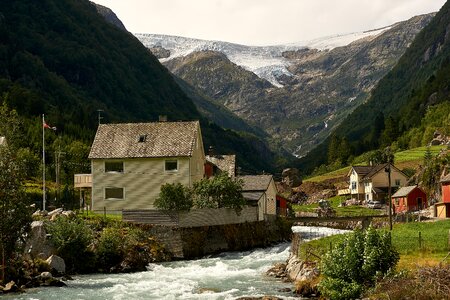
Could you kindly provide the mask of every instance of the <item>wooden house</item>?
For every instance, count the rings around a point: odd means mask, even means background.
[[[366,201],[383,200],[387,197],[389,184],[388,176],[388,172],[390,169],[391,177],[391,187],[394,192],[400,187],[405,185],[408,179],[406,175],[393,165],[388,163],[371,166],[352,166],[348,174],[349,179],[349,187],[351,198],[353,198],[362,201]]]
[[[160,193],[160,187],[166,183],[180,183],[186,186],[190,186],[204,177],[204,171],[205,157],[199,121],[191,121],[189,122],[164,122],[142,123],[112,124],[103,124],[99,125],[89,156],[91,160],[92,178],[92,204],[93,210],[106,210],[110,212],[119,212],[124,209],[154,209],[153,203]]]
[[[392,204],[394,212],[398,213],[421,210],[428,206],[427,197],[426,193],[422,189],[417,186],[409,186],[400,188],[397,192],[392,195]]]
[[[243,195],[249,205],[254,206],[258,206],[258,220],[265,220],[266,215],[276,215],[276,201],[277,189],[272,175],[248,175],[236,177],[237,179],[243,181]]]

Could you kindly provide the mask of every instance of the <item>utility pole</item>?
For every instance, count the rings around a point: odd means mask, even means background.
[[[385,150],[385,153],[387,162],[387,166],[384,171],[388,173],[388,192],[389,210],[388,214],[389,216],[389,224],[390,230],[391,232],[393,227],[392,220],[392,208],[391,189],[391,164],[393,161],[393,157],[389,147],[388,146]]]

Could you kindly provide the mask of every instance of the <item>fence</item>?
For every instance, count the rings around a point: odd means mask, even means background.
[[[213,226],[219,225],[234,224],[258,221],[258,207],[244,207],[243,209],[237,212],[236,210],[227,208],[211,209],[197,209],[186,212],[174,213],[157,210],[123,210],[122,217],[124,221],[146,224],[162,225],[184,227]]]

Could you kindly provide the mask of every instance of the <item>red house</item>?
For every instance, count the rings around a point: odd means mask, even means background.
[[[409,211],[414,211],[421,210],[427,207],[427,197],[425,192],[417,186],[406,186],[408,187],[403,187],[399,189],[396,193],[392,195],[392,203],[395,213],[399,213]]]
[[[442,201],[441,203],[437,203],[435,204],[436,212],[436,216],[440,218],[450,218],[450,174],[449,174],[445,176],[439,181],[441,182],[442,196]]]

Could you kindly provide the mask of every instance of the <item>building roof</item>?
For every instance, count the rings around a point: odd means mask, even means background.
[[[235,176],[236,159],[236,155],[208,155],[205,157],[206,161],[211,163],[217,166],[218,169],[229,174],[229,176]]]
[[[196,138],[200,130],[200,126],[198,121],[190,121],[186,122],[164,122],[142,123],[104,124],[100,124],[93,142],[89,156],[90,159],[129,158],[171,157],[187,157],[192,156]]]
[[[272,175],[247,175],[245,176],[241,176],[237,177],[238,181],[240,178],[243,182],[243,192],[265,191],[267,190],[272,179]]]
[[[415,184],[414,186],[410,186],[402,187],[395,193],[392,196],[392,198],[404,197],[408,195],[410,193],[416,188],[418,188]]]
[[[388,192],[388,187],[373,187],[372,189],[373,193],[378,194],[387,194]]]
[[[359,176],[363,177],[369,173],[373,168],[373,166],[352,166],[352,168]]]
[[[264,194],[264,192],[243,192],[242,194],[244,198],[244,199],[252,201],[259,201]]]

